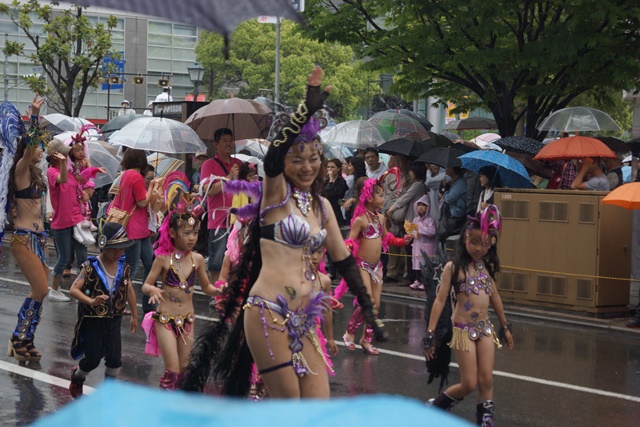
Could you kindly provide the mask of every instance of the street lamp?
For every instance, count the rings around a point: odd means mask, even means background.
[[[203,79],[205,69],[196,61],[193,66],[187,68],[191,82],[194,84],[194,101],[197,101],[198,89],[198,85]]]

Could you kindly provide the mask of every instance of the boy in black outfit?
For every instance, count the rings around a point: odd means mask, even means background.
[[[138,327],[136,298],[130,279],[130,267],[125,261],[124,250],[134,242],[129,241],[125,230],[120,224],[108,222],[103,225],[98,241],[102,253],[98,256],[90,256],[82,266],[82,270],[70,289],[70,296],[78,300],[78,317],[71,349],[71,355],[75,361],[82,358],[77,366],[72,369],[69,391],[72,397],[76,398],[83,394],[83,384],[87,374],[99,366],[101,358],[105,359],[105,378],[116,378],[122,365],[121,356],[121,323],[127,301],[131,311],[130,330],[133,334]]]

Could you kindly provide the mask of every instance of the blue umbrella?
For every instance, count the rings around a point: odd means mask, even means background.
[[[379,395],[325,400],[315,399],[300,400],[288,399],[268,399],[256,404],[248,400],[214,397],[182,392],[168,392],[157,389],[107,380],[94,392],[37,421],[34,426],[49,426],[90,425],[95,427],[134,426],[217,426],[232,425],[238,427],[259,425],[261,420],[266,425],[299,425],[307,427],[332,427],[342,425],[365,425],[369,427],[386,427],[391,425],[416,426],[432,425],[437,426],[463,427],[472,425],[465,421],[437,408],[427,407],[421,402],[403,397]],[[400,424],[398,414],[402,414]]]
[[[479,150],[462,155],[459,158],[462,163],[462,167],[477,173],[484,167],[490,166],[496,168],[498,174],[502,183],[507,187],[514,188],[531,188],[532,186],[529,176],[524,165],[515,159],[505,154],[491,150]]]

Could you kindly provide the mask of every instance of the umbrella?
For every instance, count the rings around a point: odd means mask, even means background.
[[[507,151],[506,154],[514,158],[524,165],[527,170],[531,175],[535,175],[540,176],[544,178],[551,179],[553,176],[553,170],[547,167],[543,162],[538,160],[534,160],[532,156],[528,154],[523,153],[511,152]]]
[[[595,158],[617,158],[616,154],[612,151],[602,142],[594,138],[582,136],[574,136],[563,138],[550,142],[542,148],[538,154],[533,158],[536,160],[551,160],[558,159],[567,160],[590,157]]]
[[[268,107],[256,101],[237,98],[215,100],[194,112],[184,123],[191,126],[202,139],[213,140],[215,131],[221,128],[230,128],[236,140],[266,137],[271,123],[272,112]]]
[[[175,120],[156,117],[152,117],[146,116],[129,123],[112,136],[109,140],[111,144],[125,146],[146,151],[154,151],[166,153],[194,153],[198,151],[207,151],[206,146],[194,130],[185,124]]]
[[[165,154],[156,152],[157,153],[152,153],[147,156],[147,160],[148,164],[154,167],[156,177],[157,176],[165,177],[169,174],[179,169],[184,163],[184,161],[169,156]]]
[[[94,124],[89,121],[85,119],[71,117],[63,114],[57,113],[53,113],[42,116],[42,119],[47,123],[49,123],[64,132],[78,132],[82,126],[89,124]]]
[[[444,131],[443,131],[438,134],[447,138],[451,141],[455,141],[463,139],[462,138],[462,137],[456,133]]]
[[[475,116],[472,116],[467,118],[453,121],[447,124],[444,128],[446,130],[463,130],[486,129],[497,129],[497,125],[494,119]]]
[[[264,158],[268,149],[270,142],[265,139],[244,139],[235,141],[235,148],[237,152],[245,149],[250,151],[252,156],[256,157],[260,159]]]
[[[455,148],[457,150],[462,152],[463,154],[479,150],[481,149],[479,146],[474,143],[469,141],[459,140],[455,142],[454,142],[451,148]]]
[[[142,114],[127,114],[119,116],[112,119],[102,126],[101,130],[103,134],[109,134],[115,131],[122,129],[125,125],[134,120],[141,117],[147,117]]]
[[[387,112],[396,113],[402,114],[412,118],[420,123],[426,131],[430,131],[433,126],[426,118],[421,116],[410,110],[401,108],[396,109],[390,109],[386,110]]]
[[[427,131],[428,134],[431,140],[435,143],[436,147],[452,147],[453,145],[452,140],[451,140],[444,135],[435,133],[430,131]]]
[[[635,182],[622,185],[610,192],[607,196],[602,199],[602,204],[610,204],[620,206],[629,209],[640,209],[640,183]]]
[[[337,145],[358,148],[365,148],[373,146],[378,146],[386,141],[373,123],[363,120],[354,120],[337,124],[336,126],[326,129],[321,133],[321,137],[324,142],[331,145]]]
[[[434,164],[446,168],[458,166],[462,166],[462,162],[457,158],[465,153],[461,151],[453,148],[448,148],[436,147],[426,152],[417,158],[414,162],[421,163],[427,163]]]
[[[154,16],[195,26],[228,36],[238,24],[249,19],[261,16],[277,15],[282,18],[291,19],[301,24],[305,21],[294,9],[290,0],[246,0],[224,1],[198,0],[185,0],[179,1],[169,0],[74,0],[75,4],[87,6],[95,6]]]
[[[492,142],[509,152],[521,153],[535,156],[545,145],[534,139],[521,136],[509,136]]]
[[[522,163],[511,157],[505,154],[490,150],[481,150],[462,155],[459,159],[462,163],[462,167],[477,173],[484,167],[490,166],[496,168],[498,174],[502,183],[507,187],[512,188],[531,188],[532,185],[527,171]]]
[[[479,146],[481,148],[482,148],[487,144],[496,140],[500,139],[502,137],[498,134],[494,133],[486,133],[478,136],[470,140],[470,142],[472,142]]]
[[[402,154],[406,156],[415,158],[435,147],[435,145],[431,140],[423,141],[416,141],[403,138],[391,140],[386,142],[377,147],[377,150],[382,153],[393,154]]]
[[[614,137],[598,136],[594,138],[597,139],[604,143],[608,147],[613,151],[617,153],[625,153],[631,150],[631,147],[621,140]]]
[[[619,131],[620,128],[610,116],[602,111],[596,109],[584,107],[572,107],[559,110],[547,117],[538,128],[542,131],[574,132],[597,131],[603,131],[608,130]]]
[[[113,154],[103,145],[99,142],[95,141],[88,141],[86,145],[92,167],[101,167],[106,170],[106,174],[100,173],[93,179],[96,188],[97,188],[113,183],[116,177],[121,168],[121,160]]]
[[[382,111],[373,115],[373,116],[367,120],[375,126],[386,141],[406,137],[410,139],[423,140],[430,138],[425,128],[416,120],[406,115],[395,112]]]
[[[371,427],[395,425],[398,419],[398,414],[402,414],[402,424],[407,426],[432,425],[447,427],[459,427],[472,426],[468,422],[440,409],[425,406],[423,402],[400,396],[382,395],[367,395],[326,400],[318,399],[266,399],[258,404],[247,399],[220,398],[196,393],[170,392],[121,381],[107,380],[92,393],[65,406],[54,413],[43,416],[34,423],[34,427],[56,427],[74,425],[88,425],[99,427],[147,425],[180,426],[187,425],[207,427],[230,425],[238,427],[255,426],[257,420],[281,420],[284,414],[299,425],[307,427],[332,427],[338,425],[365,425]],[[105,409],[105,402],[109,402],[109,407]]]

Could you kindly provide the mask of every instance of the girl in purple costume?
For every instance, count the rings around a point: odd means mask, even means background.
[[[189,195],[189,183],[182,172],[174,172],[167,177],[164,187],[166,203],[171,205],[160,229],[160,235],[155,252],[156,258],[142,288],[143,293],[150,296],[150,304],[158,304],[156,311],[147,313],[142,323],[149,340],[157,339],[157,343],[165,365],[164,375],[160,378],[160,388],[171,390],[175,388],[181,372],[187,366],[194,339],[193,323],[195,319],[193,303],[193,288],[197,279],[204,293],[211,296],[220,295],[222,291],[209,282],[205,263],[202,255],[192,250],[197,241],[199,225],[198,207]],[[163,279],[160,289],[154,285],[160,275]]]
[[[373,323],[376,337],[384,339],[383,325],[374,318],[371,304],[354,260],[345,246],[334,214],[328,202],[318,195],[322,181],[322,145],[317,133],[320,127],[312,115],[321,108],[330,88],[323,92],[320,88],[322,70],[317,66],[309,77],[305,100],[292,116],[279,118],[277,133],[270,146],[264,161],[265,176],[258,218],[250,226],[249,235],[243,247],[240,263],[232,269],[225,297],[226,304],[219,323],[211,325],[197,340],[183,384],[183,389],[202,391],[212,373],[221,386],[222,394],[246,396],[249,392],[252,363],[256,364],[271,398],[329,398],[329,384],[325,358],[319,346],[315,330],[317,318],[321,317],[329,296],[321,291],[316,271],[311,262],[311,255],[325,243],[338,271],[348,278],[349,287],[359,298],[368,322]],[[244,311],[236,320],[230,333],[224,322],[238,307],[239,297]]]
[[[435,357],[435,328],[452,287],[456,297],[453,312],[453,337],[449,345],[456,353],[456,359],[459,365],[461,382],[451,386],[430,402],[434,406],[447,410],[451,408],[478,387],[478,401],[476,413],[478,425],[485,427],[493,426],[493,392],[492,373],[494,365],[495,346],[501,347],[489,318],[488,312],[490,303],[501,325],[500,337],[504,337],[508,350],[513,348],[513,338],[505,316],[503,305],[494,281],[495,273],[499,271],[499,262],[496,245],[501,226],[501,219],[498,209],[495,205],[490,205],[475,216],[468,219],[453,259],[445,265],[436,298],[430,316],[427,333],[423,340],[423,351],[428,361]]]

